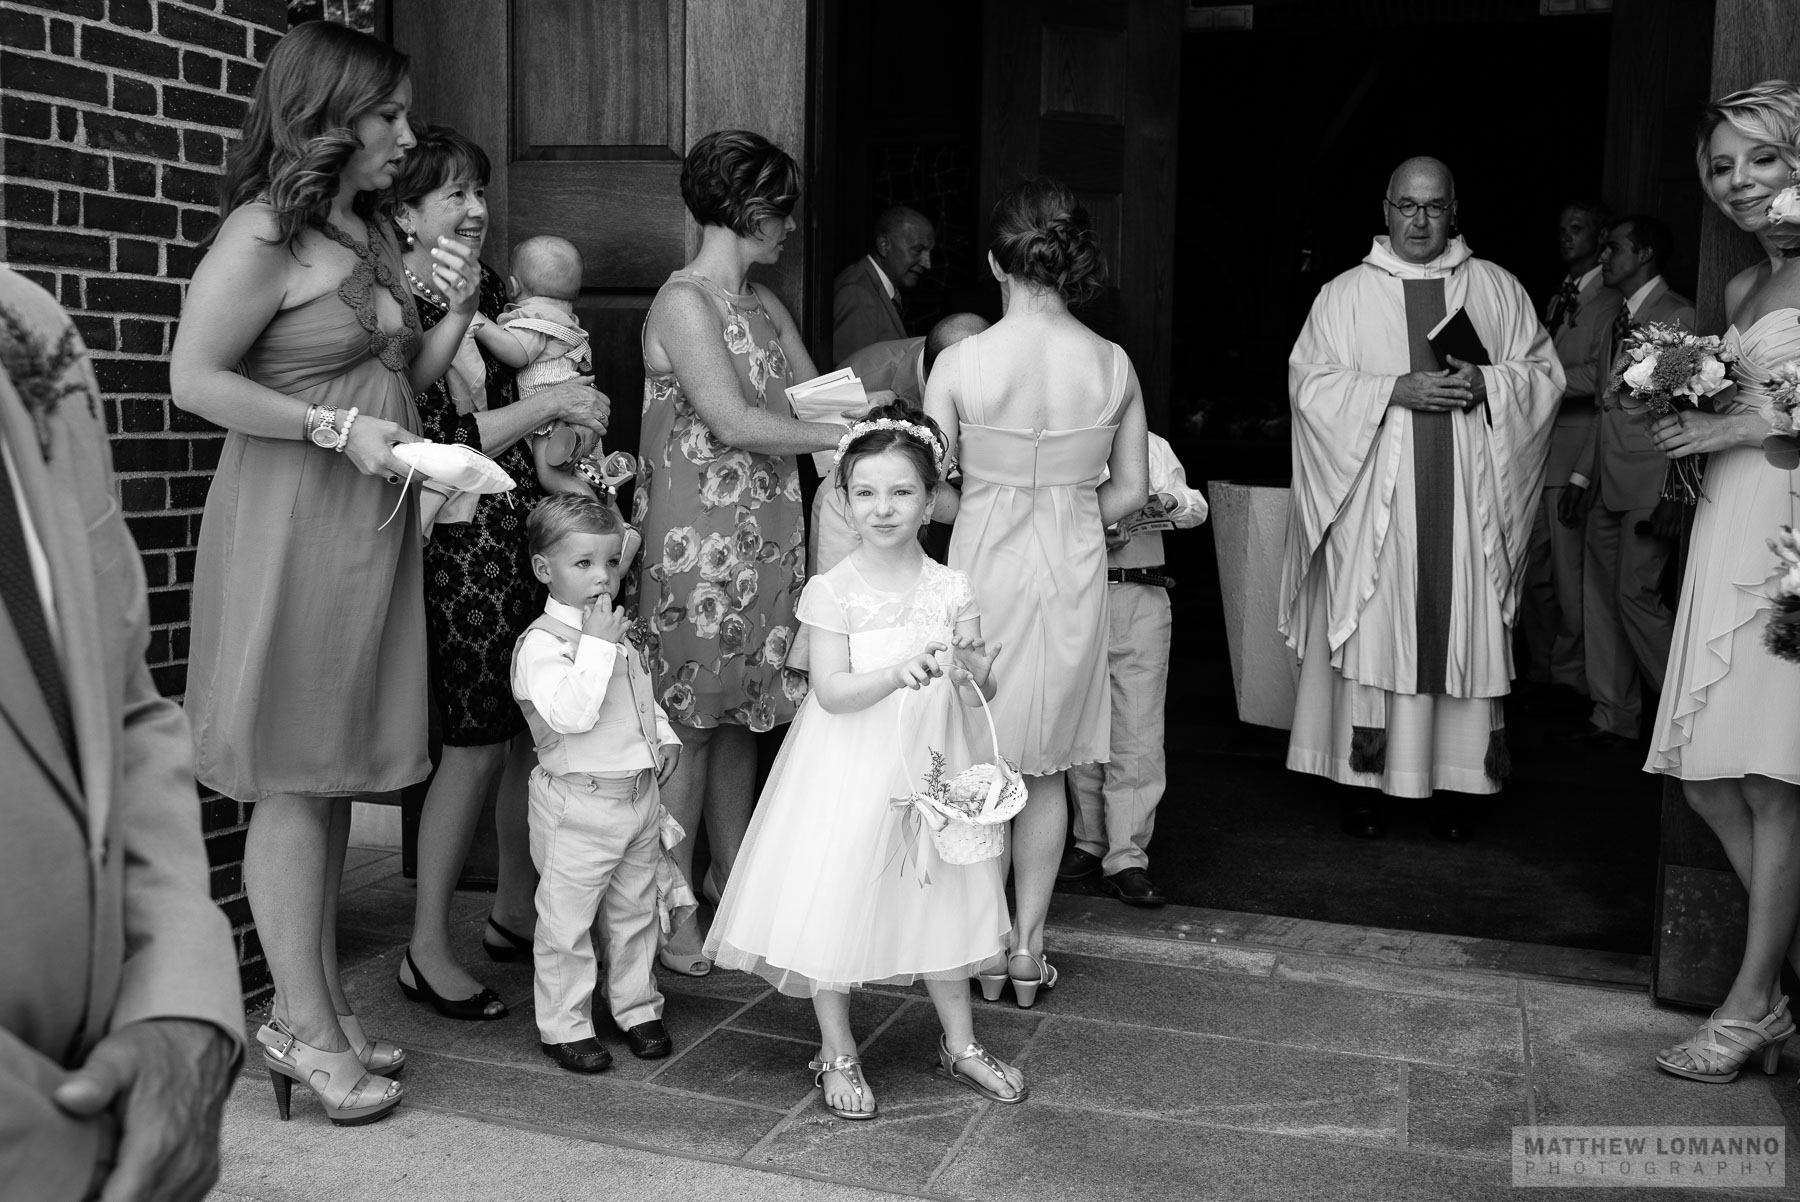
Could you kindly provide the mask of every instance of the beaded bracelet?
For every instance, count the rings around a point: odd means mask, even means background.
[[[351,407],[348,411],[338,437],[337,445],[334,449],[341,454],[347,445],[352,425],[358,415],[359,411],[356,407]]]

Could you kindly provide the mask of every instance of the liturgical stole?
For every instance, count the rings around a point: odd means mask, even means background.
[[[1455,452],[1452,413],[1411,411],[1417,563],[1416,600],[1417,668],[1414,691],[1419,694],[1443,694],[1445,689],[1453,587],[1452,571],[1455,530]],[[1435,371],[1444,368],[1428,341],[1428,334],[1446,317],[1445,280],[1441,277],[1403,280],[1411,371]]]

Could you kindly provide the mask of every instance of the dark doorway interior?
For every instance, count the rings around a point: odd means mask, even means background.
[[[1552,229],[1563,198],[1600,191],[1606,123],[1609,17],[1538,18],[1536,0],[1493,0],[1457,6],[1281,0],[1258,6],[1254,32],[1185,37],[1175,274],[1175,357],[1168,433],[1192,480],[1287,480],[1285,357],[1319,285],[1359,260],[1381,226],[1378,206],[1391,166],[1412,153],[1434,153],[1452,163],[1465,203],[1463,229],[1479,253],[1511,269],[1541,298],[1560,276]],[[1563,740],[1587,724],[1579,699],[1552,697],[1508,704],[1516,777],[1487,810],[1476,843],[1448,846],[1429,837],[1419,808],[1400,806],[1388,841],[1360,844],[1337,832],[1337,787],[1284,770],[1285,733],[1237,722],[1212,537],[1207,527],[1168,538],[1176,626],[1169,698],[1170,785],[1150,852],[1155,879],[1181,903],[1296,917],[1637,953],[1648,950],[1655,878],[1658,789],[1630,754],[1593,754]],[[936,315],[963,307],[997,315],[998,297],[981,264],[985,217],[978,208],[982,55],[979,6],[948,0],[840,5],[827,53],[835,53],[834,134],[819,150],[817,188],[830,190],[823,246],[837,267],[864,251],[871,219],[888,203],[912,203],[938,222],[941,252],[908,317],[922,333]]]

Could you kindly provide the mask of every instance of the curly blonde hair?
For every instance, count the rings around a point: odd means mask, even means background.
[[[291,247],[305,228],[322,226],[338,188],[341,169],[362,144],[354,132],[355,123],[385,100],[408,75],[409,58],[377,39],[334,22],[308,21],[286,34],[274,47],[253,92],[240,137],[229,155],[221,186],[221,214],[226,217],[244,204],[263,199],[275,210],[281,241]],[[375,193],[358,194],[354,209],[367,219],[375,214]]]
[[[1721,123],[1728,124],[1750,139],[1775,146],[1791,170],[1800,166],[1800,86],[1786,80],[1767,80],[1712,101],[1703,111],[1697,130],[1696,163],[1703,180],[1707,172],[1709,139]]]

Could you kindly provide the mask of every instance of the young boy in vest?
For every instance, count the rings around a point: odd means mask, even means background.
[[[599,1072],[612,1062],[596,1038],[592,1010],[598,975],[592,933],[598,915],[606,941],[605,1002],[635,1055],[647,1059],[666,1057],[672,1051],[652,970],[659,938],[655,891],[662,809],[657,788],[675,769],[681,745],[653,693],[640,653],[625,641],[630,620],[611,604],[624,572],[625,528],[615,511],[585,496],[559,494],[542,501],[526,521],[533,574],[550,588],[544,611],[516,643],[511,686],[532,731],[539,762],[529,778],[529,848],[540,875],[534,955],[535,1008],[543,1051],[570,1072]]]

